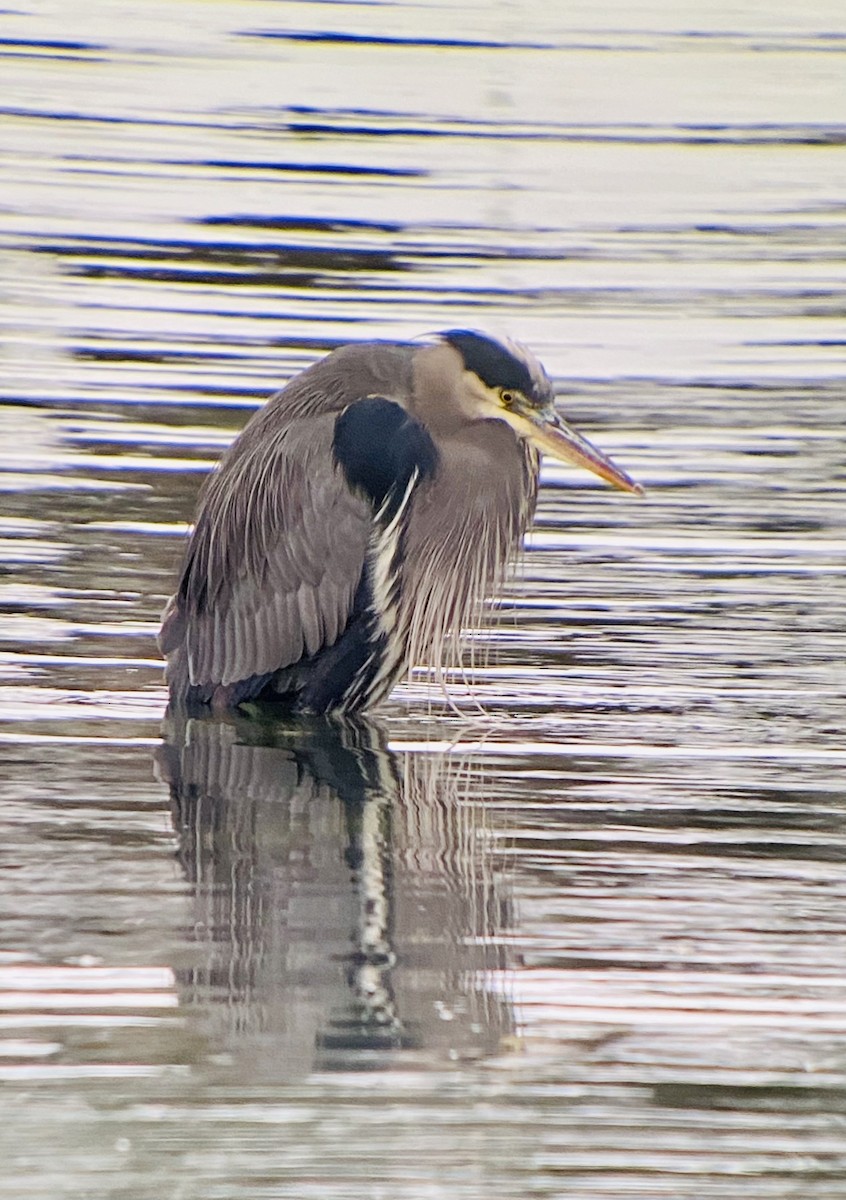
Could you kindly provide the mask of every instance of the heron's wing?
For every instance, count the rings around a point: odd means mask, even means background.
[[[215,688],[272,674],[334,643],[347,623],[362,572],[372,520],[372,506],[350,488],[331,451],[337,412],[326,412],[273,423],[256,418],[219,471],[211,478],[185,558],[179,590],[165,613],[159,644],[169,660],[168,677],[175,695],[191,688],[200,699],[210,699]]]

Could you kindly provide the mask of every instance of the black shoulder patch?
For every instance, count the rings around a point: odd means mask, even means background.
[[[423,479],[434,473],[438,459],[437,450],[427,430],[397,403],[380,396],[371,396],[351,404],[339,416],[336,422],[333,443],[334,458],[343,470],[350,486],[364,492],[376,508],[381,507],[392,490],[400,499],[414,471]]]
[[[530,369],[527,365],[496,340],[470,330],[453,330],[442,334],[443,338],[461,354],[466,368],[476,374],[487,387],[513,388],[528,396],[532,395],[535,385]]]

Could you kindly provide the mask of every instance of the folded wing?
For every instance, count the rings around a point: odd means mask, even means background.
[[[168,679],[174,699],[233,704],[258,694],[272,676],[334,644],[346,626],[362,573],[372,521],[372,506],[349,486],[332,453],[337,410],[313,415],[294,414],[288,421],[255,419],[210,480],[186,554],[178,591],[166,609],[158,643],[168,659]]]

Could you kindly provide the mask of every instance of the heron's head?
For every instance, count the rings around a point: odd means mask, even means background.
[[[643,491],[631,478],[585,438],[563,420],[556,410],[554,388],[540,363],[524,346],[510,340],[501,341],[474,331],[453,330],[442,334],[442,341],[458,352],[463,370],[460,388],[463,407],[481,419],[500,419],[509,424],[517,436],[559,460],[581,466],[622,490],[639,494]]]

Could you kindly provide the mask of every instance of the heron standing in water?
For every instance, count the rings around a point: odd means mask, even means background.
[[[300,713],[355,712],[376,706],[411,665],[427,663],[439,669],[457,656],[458,638],[519,550],[536,508],[540,452],[586,468],[622,490],[639,493],[639,486],[556,414],[552,383],[531,353],[518,344],[456,329],[429,343],[355,343],[338,349],[298,375],[251,419],[207,482],[183,563],[178,590],[165,609],[159,640],[173,704],[225,710],[254,699],[278,699]]]

